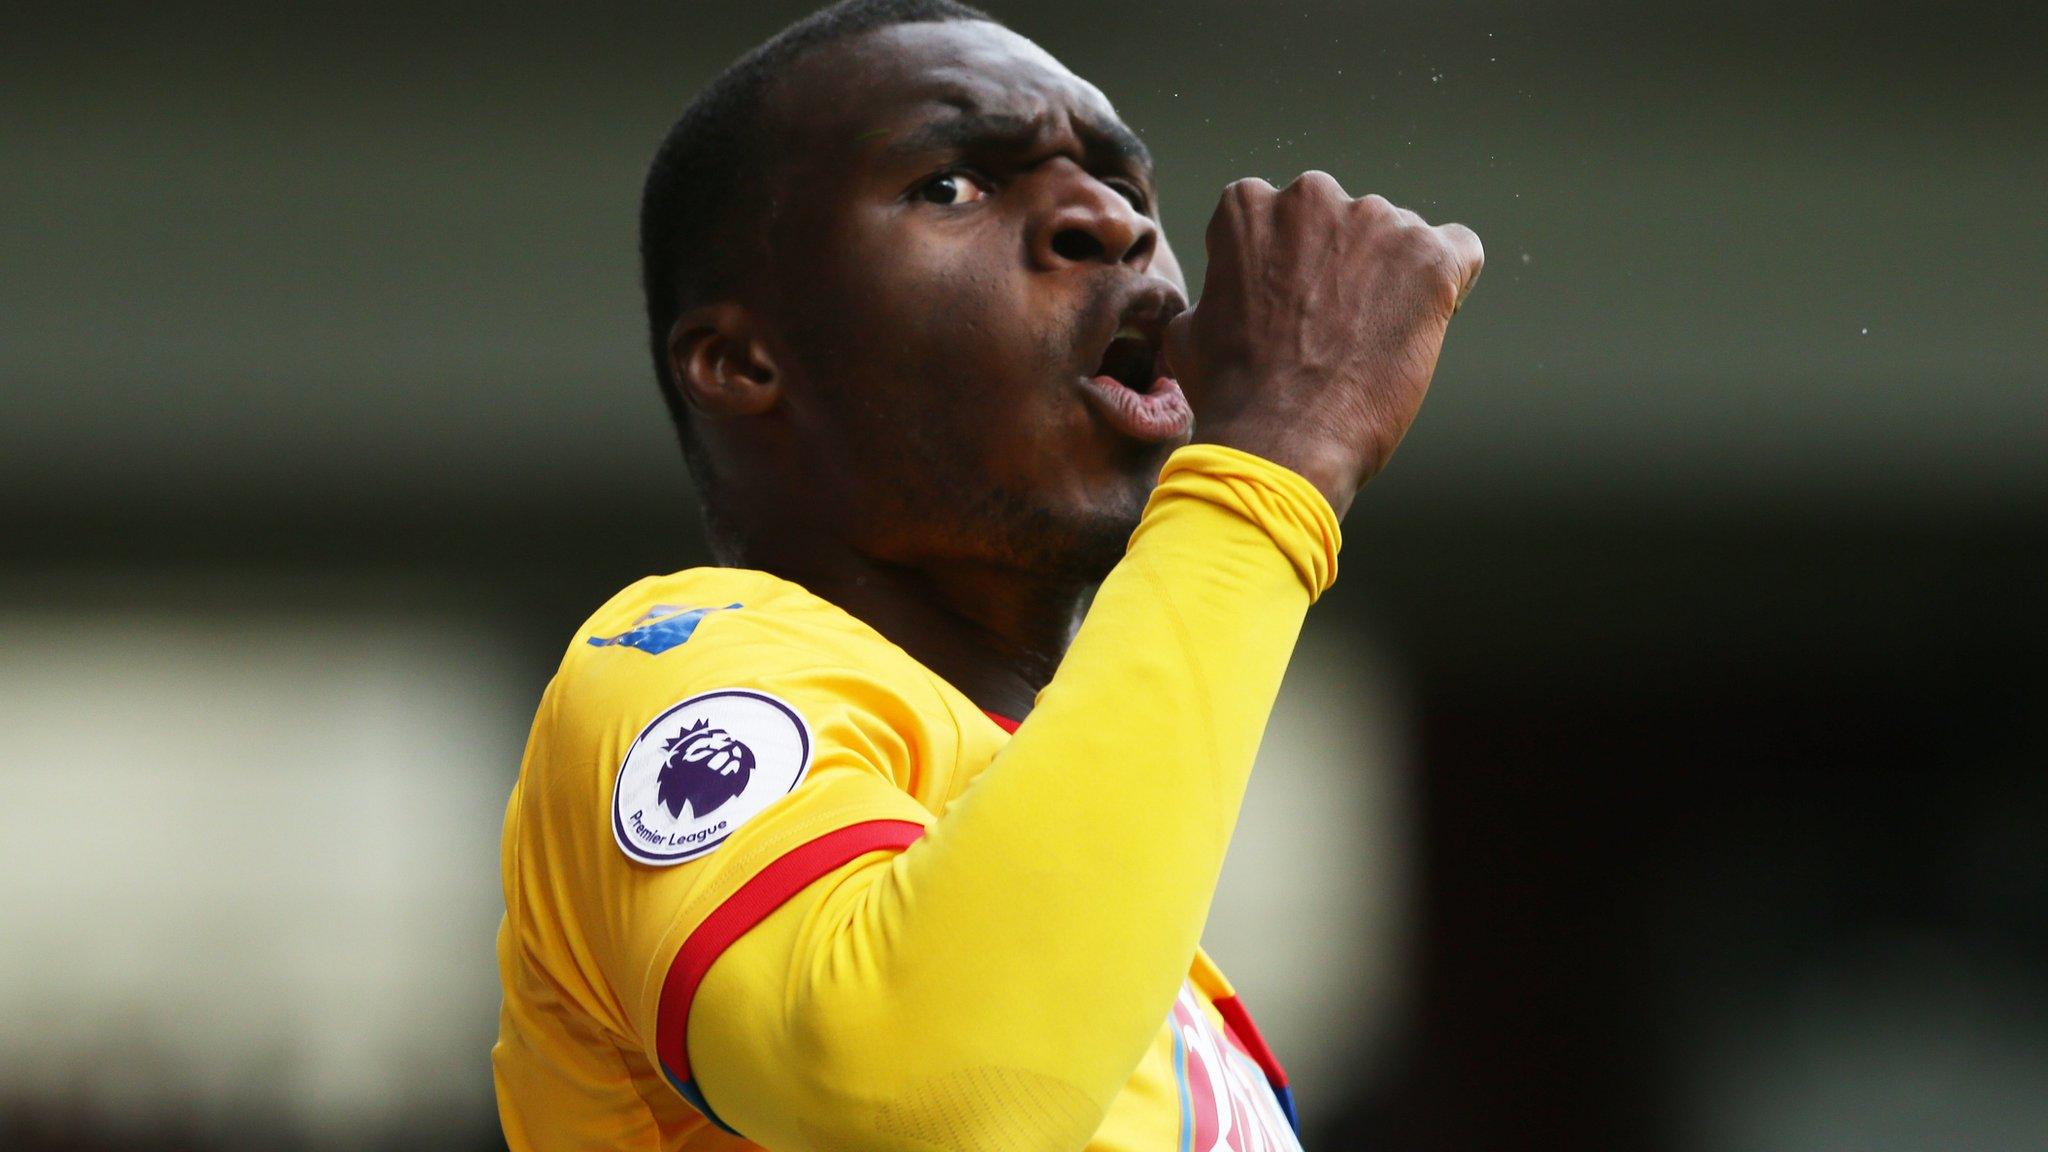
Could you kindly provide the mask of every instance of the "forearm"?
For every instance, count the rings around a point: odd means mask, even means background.
[[[775,1011],[702,1031],[706,1096],[751,1137],[806,1147],[806,1100],[830,1097],[834,1115],[898,1116],[942,1108],[991,1068],[1067,1101],[1041,1120],[1049,1148],[1069,1123],[1083,1141],[1157,1032],[1194,953],[1260,738],[1307,606],[1334,575],[1336,526],[1327,504],[1299,476],[1213,448],[1176,457],[1123,561],[1104,584],[1059,671],[1009,745],[917,844],[888,862],[850,870],[765,921],[733,950],[781,950],[788,979],[780,988],[732,989],[711,999],[726,1004],[768,993]],[[883,1119],[866,1131],[838,1134],[838,1147],[889,1147]],[[786,1093],[766,1091],[762,1075],[803,1079]],[[975,1109],[1013,1132],[1019,1116]]]

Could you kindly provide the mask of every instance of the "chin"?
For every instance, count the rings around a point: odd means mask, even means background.
[[[1155,459],[1138,461],[1115,484],[1098,493],[1084,508],[1069,509],[1063,517],[1063,530],[1052,535],[1063,540],[1069,559],[1067,573],[1098,584],[1124,556],[1151,494],[1167,452],[1160,451]]]
[[[1056,505],[1010,492],[987,491],[968,519],[978,540],[974,548],[984,561],[1028,573],[1053,583],[1098,584],[1122,558],[1141,515],[1149,489],[1135,488],[1110,500],[1081,507]]]
[[[1123,557],[1139,517],[1134,513],[1126,517],[1100,517],[1078,527],[1070,537],[1066,561],[1059,574],[1069,579],[1090,584],[1099,584]]]
[[[1100,582],[1125,555],[1129,541],[1139,522],[1150,490],[1149,485],[1121,492],[1116,499],[1081,509],[1067,509],[1048,515],[1037,556],[1037,569],[1047,576],[1091,584]]]

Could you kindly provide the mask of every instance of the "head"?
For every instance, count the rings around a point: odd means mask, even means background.
[[[854,0],[809,17],[736,63],[691,104],[657,154],[643,199],[642,250],[654,360],[722,556],[731,560],[773,533],[827,535],[877,562],[917,568],[985,564],[1057,579],[1096,580],[1118,559],[1165,456],[1186,434],[1116,415],[1123,393],[1101,388],[1105,369],[1141,393],[1152,387],[1164,322],[1185,306],[1185,282],[1159,227],[1151,159],[1102,94],[1037,46],[973,10],[941,0]]]

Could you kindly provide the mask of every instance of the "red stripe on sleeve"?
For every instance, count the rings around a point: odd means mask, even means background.
[[[713,963],[745,933],[811,883],[863,854],[877,850],[906,848],[922,835],[925,827],[912,821],[876,820],[846,826],[824,834],[788,852],[758,872],[700,923],[678,950],[665,977],[658,1006],[656,1052],[664,1067],[679,1082],[691,1081],[685,1037],[689,1012],[697,989]]]
[[[1288,1085],[1286,1073],[1258,1031],[1249,1014],[1235,995],[1211,1001],[1223,1018],[1233,1038],[1258,1065],[1276,1091]]]
[[[990,711],[984,710],[984,714],[998,726],[1008,733],[1014,734],[1022,722]]]

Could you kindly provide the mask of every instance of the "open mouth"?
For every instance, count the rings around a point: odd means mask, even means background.
[[[1177,382],[1171,376],[1164,351],[1166,324],[1185,306],[1176,293],[1152,292],[1127,304],[1092,373],[1083,380],[1082,394],[1108,426],[1128,438],[1150,444],[1166,444],[1186,439],[1192,427],[1193,414]]]
[[[1152,392],[1157,381],[1166,374],[1159,338],[1163,326],[1153,326],[1149,332],[1146,326],[1127,320],[1113,336],[1094,374],[1100,377],[1106,377],[1142,396]]]

